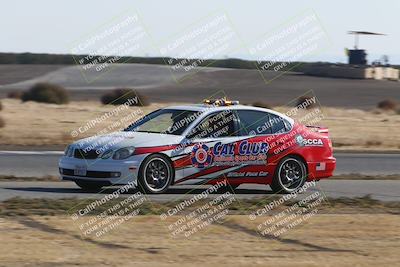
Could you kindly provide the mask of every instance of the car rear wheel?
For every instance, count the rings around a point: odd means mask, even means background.
[[[169,160],[163,155],[156,154],[150,156],[143,162],[139,172],[138,183],[139,187],[138,189],[146,193],[155,194],[164,193],[172,182],[174,175],[174,170]]]
[[[287,156],[281,160],[276,169],[275,173],[274,178],[270,186],[274,193],[286,194],[291,193],[297,190],[302,186],[303,186],[307,178],[307,169],[303,161],[296,157],[292,156]]]
[[[96,192],[100,191],[103,186],[104,186],[103,184],[91,181],[75,181],[76,184],[82,189],[86,191],[92,192]]]

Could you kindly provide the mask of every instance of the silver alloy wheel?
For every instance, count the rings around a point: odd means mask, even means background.
[[[167,162],[163,159],[158,157],[152,159],[148,162],[144,168],[144,181],[149,190],[153,192],[158,192],[164,190],[169,184],[171,177],[171,172]]]
[[[287,158],[280,166],[278,172],[278,181],[282,188],[289,192],[292,192],[296,190],[301,186],[302,186],[303,182],[306,177],[306,170],[304,164],[298,160],[294,158]]]

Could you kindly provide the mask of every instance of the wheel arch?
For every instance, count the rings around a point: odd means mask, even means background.
[[[278,172],[279,171],[279,167],[283,162],[285,160],[289,158],[292,158],[304,164],[306,175],[305,179],[302,183],[304,184],[307,181],[309,173],[308,172],[308,167],[307,162],[303,156],[296,153],[290,153],[281,158],[276,166],[275,171],[274,169],[274,174],[271,185],[270,186],[274,193],[280,193],[284,192],[285,193],[289,193],[293,191],[289,190],[289,191],[281,184]]]
[[[306,168],[307,177],[309,174],[309,168],[308,164],[306,160],[301,154],[297,153],[290,153],[281,158],[276,166],[274,173],[274,178],[278,169],[278,167],[283,160],[288,157],[293,157],[303,162]]]
[[[171,186],[175,181],[175,168],[173,162],[169,156],[165,154],[160,152],[155,152],[157,153],[152,153],[143,158],[140,164],[138,171],[138,175],[140,175],[142,171],[143,165],[144,163],[150,156],[159,155],[166,159],[170,163],[172,170],[172,179]]]

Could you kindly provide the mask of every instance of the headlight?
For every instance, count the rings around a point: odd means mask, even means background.
[[[134,152],[135,148],[133,147],[127,147],[125,148],[118,149],[114,154],[113,157],[114,160],[120,160],[125,159],[131,156]]]
[[[104,152],[100,157],[100,158],[105,159],[107,159],[111,157],[113,153],[113,150],[108,150]]]

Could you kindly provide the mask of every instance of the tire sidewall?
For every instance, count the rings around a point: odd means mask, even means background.
[[[144,159],[139,169],[138,180],[138,190],[139,190],[145,193],[152,194],[160,194],[166,192],[174,179],[175,171],[169,159],[165,156],[161,154],[153,154]],[[169,180],[167,184],[163,189],[159,191],[155,191],[148,186],[145,180],[145,172],[146,168],[150,161],[157,159],[157,158],[163,160],[166,164],[168,168],[169,174]]]
[[[275,173],[271,187],[273,189],[274,193],[285,194],[289,194],[294,192],[300,188],[304,185],[307,179],[307,168],[306,164],[302,160],[297,157],[293,156],[285,156],[279,163],[276,168]],[[280,171],[283,165],[284,164],[290,160],[294,160],[297,162],[301,165],[302,172],[302,180],[298,187],[295,189],[291,189],[289,190],[283,185],[281,180],[279,176],[280,175]]]

